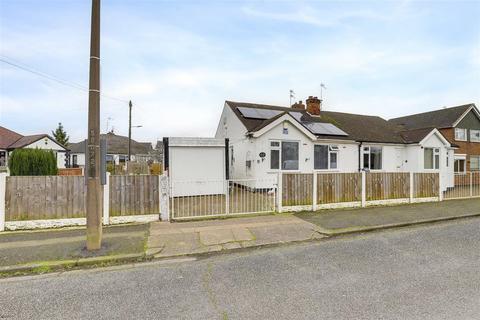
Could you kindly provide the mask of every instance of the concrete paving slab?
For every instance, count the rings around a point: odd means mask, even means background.
[[[254,237],[252,233],[246,228],[242,227],[238,227],[240,228],[233,228],[232,231],[234,237],[236,241],[249,241],[254,239]]]
[[[199,232],[200,238],[200,242],[204,245],[208,246],[213,245],[222,244],[235,241],[235,239],[232,230],[229,228],[226,229],[212,230],[203,231]]]

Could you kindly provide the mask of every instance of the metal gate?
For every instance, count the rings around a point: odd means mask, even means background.
[[[233,179],[229,180],[208,180],[186,181],[170,181],[170,215],[173,220],[189,219],[235,215],[251,214],[273,212],[275,208],[277,192],[277,183],[276,179],[265,180],[251,179]]]

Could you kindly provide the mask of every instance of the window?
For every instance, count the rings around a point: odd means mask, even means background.
[[[474,156],[470,156],[470,170],[473,171],[479,171],[480,169],[480,156],[476,155]]]
[[[72,155],[72,165],[74,168],[78,167],[78,156],[76,155]]]
[[[480,142],[480,130],[472,130],[471,128],[470,133],[470,141],[473,142]]]
[[[454,172],[457,173],[465,173],[466,171],[466,160],[464,159],[455,159],[454,164]]]
[[[0,151],[0,167],[2,166],[6,166],[6,152],[4,151]]]
[[[282,170],[298,170],[299,166],[299,143],[297,142],[287,142],[283,141],[281,144],[281,152],[282,166]]]
[[[119,163],[124,163],[128,160],[128,156],[124,155],[119,155]]]
[[[280,142],[276,141],[272,141],[270,144],[270,149],[271,147],[270,154],[270,168],[273,169],[279,169],[280,161]]]
[[[234,153],[234,148],[232,147],[230,147],[230,166],[233,166],[235,162]]]
[[[382,168],[382,147],[373,146],[363,147],[363,163],[364,163],[363,167],[364,169],[375,170],[381,170]]]
[[[299,170],[299,142],[281,141],[270,141],[270,169],[275,170]]]
[[[319,170],[337,169],[338,165],[338,150],[339,150],[338,146],[318,145],[314,145],[314,169]]]
[[[440,149],[438,148],[424,148],[424,169],[439,169],[440,157]]]
[[[466,141],[467,139],[467,129],[457,128],[455,128],[455,140],[460,141]]]

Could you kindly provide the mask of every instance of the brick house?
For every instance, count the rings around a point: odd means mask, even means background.
[[[480,113],[475,104],[468,104],[464,105],[451,107],[429,112],[402,117],[389,120],[389,122],[394,123],[401,130],[413,130],[425,128],[436,128],[448,139],[451,144],[456,146],[454,158],[454,169],[456,173],[464,173],[470,171],[480,171]]]

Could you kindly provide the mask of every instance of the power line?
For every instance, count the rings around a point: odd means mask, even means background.
[[[4,63],[22,70],[36,75],[56,82],[73,88],[79,90],[86,92],[89,91],[88,87],[69,81],[54,76],[41,71],[38,71],[30,67],[29,67],[22,63],[16,62],[18,63],[12,62],[13,59],[0,54],[0,61]],[[128,104],[129,101],[109,95],[101,93],[102,97],[122,102]]]

